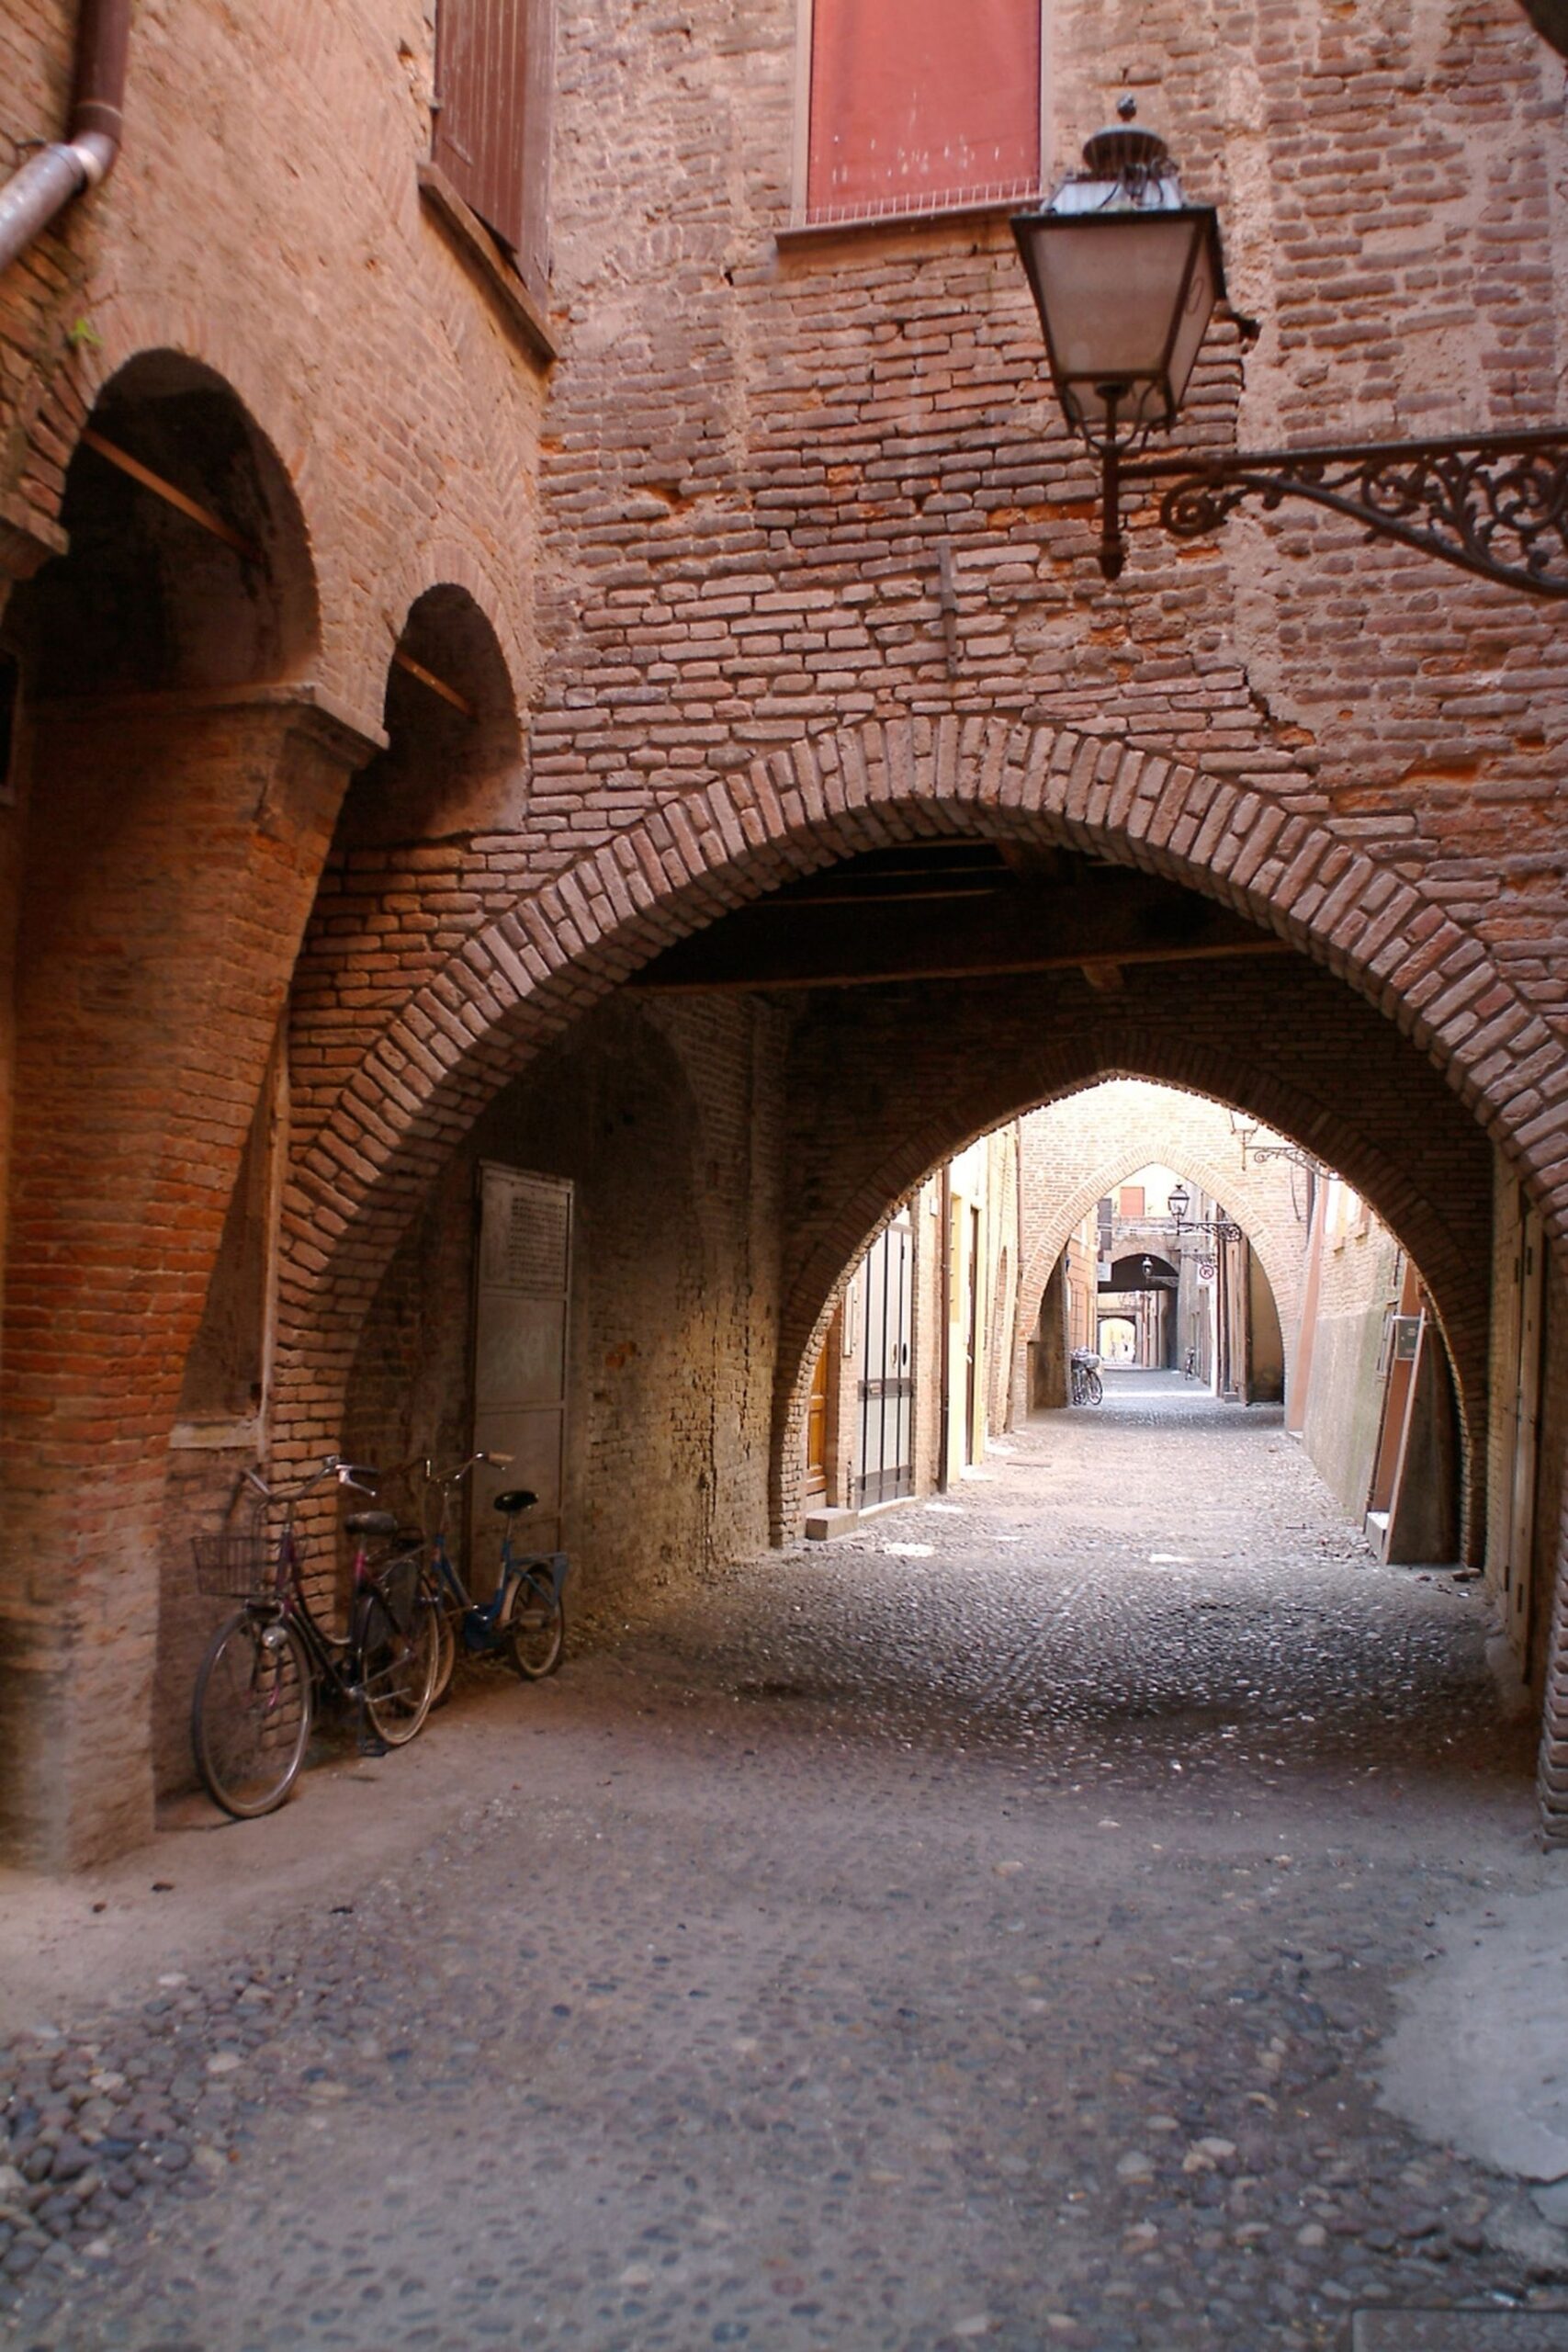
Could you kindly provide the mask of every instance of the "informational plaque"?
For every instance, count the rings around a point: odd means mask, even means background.
[[[491,1506],[498,1491],[526,1487],[537,1496],[536,1507],[515,1525],[515,1542],[522,1549],[548,1552],[563,1548],[563,1508],[573,1196],[570,1181],[484,1161],[479,1169],[479,1238],[476,1267],[473,1382],[475,1449],[512,1456],[505,1467],[481,1464],[474,1474],[469,1543],[470,1588],[479,1600],[492,1591],[503,1521]]]

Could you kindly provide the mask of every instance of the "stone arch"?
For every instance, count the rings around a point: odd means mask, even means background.
[[[1097,1201],[1126,1181],[1147,1158],[1129,1159],[1124,1152],[1109,1158],[1074,1191],[1067,1204],[1059,1206],[1030,1255],[1028,1277],[1020,1289],[1019,1329],[1021,1342],[1027,1302],[1033,1300],[1035,1317],[1051,1272],[1067,1242]],[[1288,1362],[1293,1354],[1300,1315],[1298,1270],[1288,1263],[1274,1237],[1261,1227],[1255,1232],[1236,1211],[1231,1208],[1259,1261],[1280,1313]],[[1172,1148],[1161,1154],[1163,1162],[1197,1188],[1227,1204],[1223,1170],[1190,1152]]]
[[[1157,1108],[1131,1105],[1132,1116],[1149,1120],[1149,1145],[1139,1159],[1129,1159],[1125,1139],[1108,1145],[1073,1190],[1055,1201],[1028,1251],[1019,1295],[1019,1342],[1013,1361],[1014,1402],[1023,1401],[1023,1333],[1035,1316],[1052,1270],[1070,1237],[1098,1200],[1115,1189],[1145,1160],[1155,1156],[1236,1216],[1262,1265],[1280,1313],[1288,1362],[1293,1355],[1300,1318],[1301,1264],[1289,1257],[1267,1216],[1258,1214],[1258,1190],[1279,1193],[1284,1181],[1277,1164],[1276,1181],[1241,1175],[1239,1168],[1197,1148],[1190,1135],[1179,1138],[1156,1127]],[[1226,1107],[1209,1097],[1187,1093],[1183,1099],[1220,1113]]]
[[[1519,1164],[1559,1241],[1568,1229],[1568,1069],[1547,1025],[1500,976],[1483,946],[1432,900],[1319,824],[1254,788],[1134,750],[1121,741],[1005,719],[875,722],[803,741],[687,797],[673,797],[470,934],[386,1025],[337,1091],[319,1144],[299,1159],[292,1198],[295,1258],[286,1304],[302,1329],[316,1325],[327,1369],[422,1189],[455,1139],[528,1055],[668,944],[789,878],[863,848],[958,831],[1070,844],[1114,863],[1144,866],[1226,903],[1343,978],[1432,1058],[1479,1124]],[[1313,1108],[1301,1140],[1328,1159],[1324,1112]]]
[[[325,677],[344,668],[335,657],[338,600],[321,576],[327,560],[309,481],[316,436],[305,389],[268,365],[254,338],[220,315],[197,319],[132,297],[109,295],[94,304],[92,338],[73,346],[69,361],[56,375],[31,426],[26,476],[29,498],[39,513],[69,528],[71,480],[81,458],[83,435],[102,408],[138,386],[225,395],[243,418],[259,481],[266,484],[265,511],[259,518],[270,561],[285,560],[293,571],[300,605],[299,625],[290,630],[289,659],[273,675],[301,675],[309,665]],[[341,697],[344,690],[342,674],[333,681]]]
[[[1240,1102],[1277,1133],[1303,1141],[1352,1182],[1409,1250],[1427,1283],[1450,1352],[1464,1431],[1469,1516],[1472,1529],[1483,1500],[1489,1328],[1487,1272],[1395,1164],[1343,1116],[1248,1066],[1239,1051],[1193,1043],[1174,1051],[1168,1039],[1128,1030],[1107,1019],[1053,1056],[1032,1099],[1009,1098],[1009,1072],[1000,1072],[983,1115],[953,1125],[932,1120],[907,1132],[833,1212],[811,1250],[803,1254],[783,1306],[777,1377],[773,1510],[776,1535],[783,1537],[795,1522],[794,1469],[802,1447],[810,1365],[853,1266],[903,1199],[935,1166],[1013,1115],[1074,1095],[1116,1076],[1150,1080],[1221,1102]]]

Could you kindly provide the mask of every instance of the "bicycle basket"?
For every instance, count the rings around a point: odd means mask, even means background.
[[[270,1596],[276,1588],[277,1557],[276,1540],[250,1530],[227,1530],[216,1534],[204,1534],[192,1539],[197,1589],[206,1596],[241,1600]]]

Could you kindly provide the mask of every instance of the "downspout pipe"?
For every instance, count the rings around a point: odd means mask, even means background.
[[[83,0],[77,32],[73,92],[67,139],[39,149],[0,189],[0,270],[9,266],[76,195],[97,185],[112,167],[120,148],[131,0]]]

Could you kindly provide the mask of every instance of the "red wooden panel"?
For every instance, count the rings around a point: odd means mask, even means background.
[[[1041,0],[813,0],[807,209],[814,218],[898,211],[1029,193],[1038,185],[1040,161]]]
[[[435,118],[433,155],[461,197],[516,258],[526,283],[542,295],[548,270],[548,171],[554,53],[554,0],[439,0],[436,74],[440,107]]]

